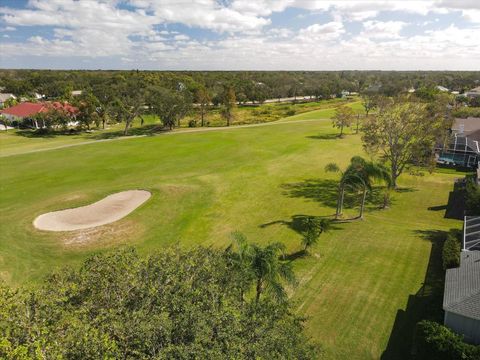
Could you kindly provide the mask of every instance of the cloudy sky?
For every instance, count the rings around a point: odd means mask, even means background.
[[[342,69],[423,70],[480,70],[480,0],[381,1],[285,0],[26,0],[0,0],[0,68],[112,69],[265,70],[337,70]]]

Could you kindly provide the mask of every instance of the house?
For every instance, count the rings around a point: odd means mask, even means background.
[[[71,91],[71,96],[78,96],[82,95],[82,90],[75,90]]]
[[[2,108],[4,107],[4,103],[8,100],[12,99],[16,99],[16,96],[10,93],[0,93],[0,108]]]
[[[465,96],[471,98],[473,98],[480,97],[480,86],[465,92]]]
[[[434,87],[441,92],[448,92],[449,90],[448,88],[444,87],[439,85],[439,86]]]
[[[477,167],[480,159],[480,118],[469,117],[467,118],[456,118],[452,126],[450,136],[448,142],[445,144],[439,145],[436,150],[436,159],[437,163],[441,164],[472,168]]]
[[[457,268],[453,268],[446,271],[443,305],[445,313],[444,318],[444,325],[448,327],[458,334],[463,335],[465,341],[475,344],[480,344],[480,251],[464,251],[461,253],[460,266]],[[480,224],[480,217],[476,217],[476,218]]]
[[[10,122],[18,124],[23,123],[36,128],[41,128],[46,125],[41,123],[34,117],[40,113],[45,113],[53,109],[62,109],[74,117],[78,109],[67,103],[53,102],[54,103],[42,102],[38,103],[24,102],[6,109],[1,110],[0,113],[4,117]]]

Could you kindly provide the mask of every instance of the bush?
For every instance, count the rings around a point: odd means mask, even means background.
[[[461,107],[453,112],[453,116],[461,118],[474,117],[480,117],[480,107]]]
[[[423,360],[480,360],[480,346],[471,345],[463,342],[462,336],[456,334],[446,327],[435,322],[423,320],[417,324],[416,334],[416,338],[415,342],[417,351],[416,358]]]
[[[288,109],[290,110],[286,111],[286,115],[288,116],[292,116],[295,115],[296,111],[295,109]]]
[[[443,267],[445,270],[450,268],[459,267],[460,263],[461,241],[460,241],[459,237],[454,234],[450,233],[447,238],[443,245],[442,258],[443,263]]]
[[[193,119],[188,122],[188,127],[192,128],[195,127],[196,127],[196,122],[197,124],[196,120],[193,120]]]
[[[474,181],[468,180],[466,186],[466,209],[467,215],[480,215],[480,189],[479,187]]]
[[[200,247],[189,251],[173,248],[142,258],[134,250],[129,248],[90,257],[79,270],[67,269],[51,275],[40,288],[33,290],[29,288],[14,290],[0,284],[0,359],[27,358],[65,359],[269,359],[316,359],[316,348],[310,344],[303,332],[303,320],[296,315],[288,303],[277,303],[266,297],[256,305],[254,299],[243,298],[247,285],[244,274],[230,262],[225,252]]]

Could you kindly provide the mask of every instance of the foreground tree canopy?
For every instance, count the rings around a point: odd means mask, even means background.
[[[133,249],[128,248],[104,255],[97,255],[88,259],[79,270],[66,269],[50,276],[39,289],[31,290],[13,290],[5,286],[0,286],[0,358],[23,359],[119,359],[147,359],[310,359],[316,357],[315,350],[303,334],[303,321],[292,313],[287,302],[276,302],[266,296],[255,302],[250,284],[230,253],[201,248],[187,251],[171,248],[143,259]],[[244,298],[245,291],[252,295]]]

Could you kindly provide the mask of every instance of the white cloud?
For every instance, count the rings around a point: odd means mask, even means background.
[[[141,68],[190,69],[424,69],[446,68],[461,69],[479,69],[475,60],[480,58],[480,27],[474,24],[464,28],[453,25],[440,30],[420,32],[413,36],[401,31],[409,24],[399,21],[380,21],[377,17],[381,12],[390,11],[404,15],[413,13],[426,16],[424,24],[435,22],[440,25],[436,14],[451,12],[462,14],[468,21],[480,23],[480,1],[444,0],[409,1],[283,0],[235,0],[231,2],[211,0],[176,1],[172,0],[31,0],[27,9],[0,8],[1,19],[6,26],[0,31],[12,31],[21,26],[44,25],[53,27],[53,38],[33,34],[27,41],[2,43],[1,50],[5,58],[22,55],[26,57],[37,56],[56,59],[78,57],[95,67],[95,58],[112,57],[129,68],[134,64]],[[277,23],[273,29],[267,26],[273,13],[283,11],[289,7],[301,8],[314,13],[324,13],[329,15],[334,21],[312,24],[297,31]],[[202,40],[168,28],[171,23],[218,32],[218,40]],[[359,34],[346,33],[351,21],[361,21],[363,25]],[[127,2],[132,8],[118,8],[120,2]]]
[[[408,24],[404,22],[400,21],[388,21],[384,22],[380,21],[371,20],[363,23],[364,31],[359,36],[365,36],[369,38],[382,39],[391,39],[400,38],[400,31]]]
[[[333,40],[338,38],[345,33],[345,29],[342,23],[337,21],[333,21],[328,23],[322,24],[315,24],[311,25],[304,29],[300,30],[299,37],[307,41],[326,41]]]

